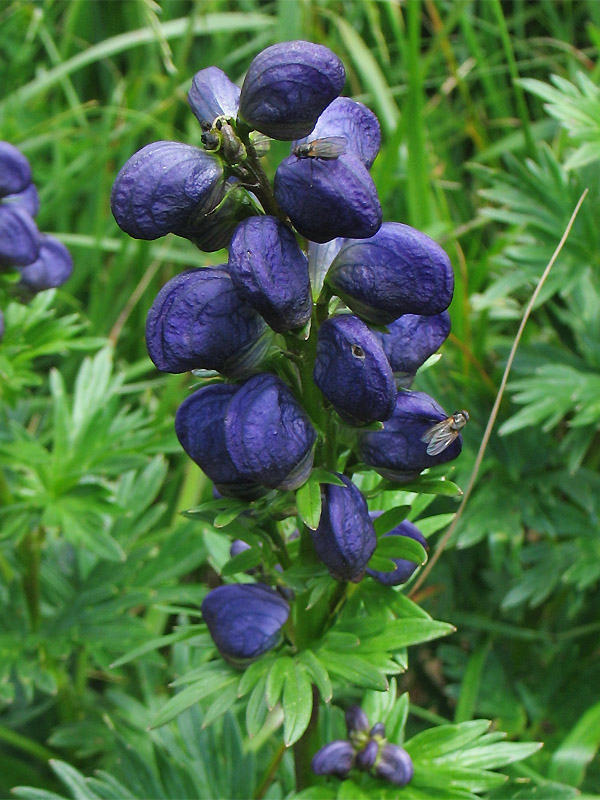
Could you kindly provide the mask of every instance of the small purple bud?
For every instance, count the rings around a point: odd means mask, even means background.
[[[424,433],[433,425],[446,419],[448,415],[435,400],[423,392],[399,391],[394,412],[390,419],[384,421],[382,430],[360,432],[358,440],[358,454],[360,459],[384,477],[396,482],[409,482],[415,479],[423,469],[455,459],[460,454],[462,447],[462,437],[459,433],[455,440],[439,454],[432,456],[427,453],[427,444],[420,440]]]
[[[35,293],[48,289],[62,286],[71,276],[73,269],[73,263],[71,255],[66,246],[56,238],[49,235],[42,235],[40,239],[40,251],[38,259],[34,262],[25,266],[20,269],[21,274],[20,285]]]
[[[4,203],[0,205],[0,267],[24,266],[32,263],[40,256],[40,234],[34,220],[25,209],[15,204]]]
[[[351,237],[361,239],[373,236],[381,226],[382,212],[376,188],[367,170],[362,163],[351,151],[334,159],[302,158],[292,155],[282,161],[277,169],[274,182],[275,197],[300,234],[312,241],[322,243],[338,237]]]
[[[393,412],[397,393],[390,364],[376,335],[355,315],[339,315],[324,321],[319,328],[314,373],[314,381],[342,418],[353,425],[360,425],[389,418]]]
[[[239,539],[235,539],[231,544],[229,553],[232,558],[244,551],[250,550],[252,548],[247,543]]]
[[[243,384],[228,407],[225,420],[225,434],[227,448],[236,467],[247,480],[272,488],[292,490],[304,483],[310,473],[313,461],[313,446],[316,440],[316,433],[306,413],[285,383],[273,374],[261,373],[251,378]]]
[[[259,312],[270,326],[278,333],[302,327],[310,320],[312,305],[307,258],[301,251],[291,230],[282,222],[272,216],[251,217],[239,224],[231,240],[228,269],[234,284],[243,299]]]
[[[367,743],[356,755],[355,763],[356,767],[363,771],[367,771],[372,768],[377,758],[379,750],[379,742],[370,739]]]
[[[268,328],[258,313],[241,299],[225,269],[207,267],[188,270],[175,276],[161,289],[148,313],[146,325],[146,341],[149,354],[156,367],[163,372],[180,373],[193,369],[214,369],[227,376],[236,377],[251,372],[268,347],[268,342],[264,336]]]
[[[9,195],[2,198],[3,204],[12,204],[22,208],[33,217],[37,215],[40,205],[38,192],[35,184],[31,183],[21,192]]]
[[[453,270],[447,254],[434,240],[409,226],[398,223],[384,223],[378,232],[368,240],[347,241],[335,258],[327,275],[327,281],[334,294],[338,295],[358,316],[370,322],[387,324],[404,314],[436,315],[445,310],[451,302],[454,284]]]
[[[168,141],[158,141],[145,146],[127,161],[118,174],[112,189],[111,200],[112,212],[119,227],[131,236],[138,239],[153,240],[171,232],[185,236],[190,218],[213,207],[216,187],[222,176],[222,167],[219,159],[206,151],[186,144]]]
[[[405,314],[387,326],[389,333],[376,332],[396,378],[401,380],[403,386],[410,385],[418,369],[430,356],[434,354],[448,337],[451,327],[450,316],[447,310],[439,314],[431,316]]]
[[[311,532],[315,550],[328,569],[335,580],[356,582],[361,579],[367,564],[376,547],[376,534],[368,512],[366,500],[358,488],[346,476],[338,475],[345,485],[324,484],[322,488],[322,510],[319,524],[316,530]]]
[[[211,126],[217,117],[223,116],[236,118],[238,112],[240,89],[237,85],[233,83],[223,71],[217,67],[212,66],[199,71],[195,74],[188,95],[188,101],[192,111],[200,123]]]
[[[313,772],[318,775],[333,775],[343,779],[347,776],[353,765],[354,759],[354,750],[351,743],[345,740],[334,740],[321,748],[314,756],[311,763]]]
[[[224,419],[226,411],[232,398],[238,390],[237,386],[221,383],[204,386],[188,397],[177,410],[175,421],[175,430],[182,447],[190,458],[195,461],[211,480],[216,484],[220,495],[233,496],[252,496],[256,494],[257,486],[245,480],[233,463],[225,445]]]
[[[375,767],[375,775],[397,786],[405,786],[410,782],[414,773],[413,761],[407,751],[397,745],[387,743],[384,745],[380,752],[379,759]]]
[[[277,645],[281,636],[281,629],[289,615],[289,605],[277,592],[263,584],[232,584],[221,586],[209,592],[202,602],[202,613],[212,638],[222,656],[231,663],[238,666],[243,666]]]
[[[345,81],[345,70],[339,58],[327,47],[300,40],[272,45],[261,52],[251,62],[242,87],[240,99],[240,117],[253,127],[271,138],[290,141],[305,136],[312,131],[320,114],[340,93]]]
[[[367,568],[367,574],[374,578],[381,583],[388,586],[400,585],[406,582],[418,568],[418,564],[407,559],[402,559],[392,558],[396,566],[395,570],[391,572],[381,572]],[[384,537],[395,536],[405,536],[417,541],[428,551],[428,543],[418,527],[408,520],[405,520],[383,535]],[[372,518],[379,516],[382,512],[370,512]]]
[[[14,146],[8,142],[4,141],[0,141],[0,197],[16,194],[24,191],[31,182],[32,178],[31,167],[26,157]]]
[[[374,724],[369,733],[372,738],[377,738],[381,739],[385,738],[385,726],[383,722],[379,722]]]
[[[347,730],[349,736],[356,732],[365,732],[369,730],[369,721],[367,715],[360,706],[354,705],[347,710],[345,714],[345,719]]]

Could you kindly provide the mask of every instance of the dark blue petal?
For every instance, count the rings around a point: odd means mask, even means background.
[[[342,418],[354,426],[389,418],[393,412],[397,393],[390,364],[376,335],[355,315],[338,315],[327,320],[319,327],[314,372],[314,381]]]
[[[271,216],[248,218],[238,226],[232,239],[229,254],[229,273],[241,296],[258,311],[275,331],[282,332],[304,326],[311,316],[312,306],[307,259],[300,249],[292,232],[285,224]]]
[[[345,486],[324,484],[322,488],[322,511],[318,528],[311,534],[316,552],[336,580],[349,581],[359,581],[376,547],[376,535],[368,510],[366,500],[358,488],[346,476],[338,475]]]
[[[318,775],[334,775],[341,778],[345,778],[348,774],[353,765],[354,759],[354,750],[351,743],[345,740],[336,740],[327,744],[318,751],[314,756],[312,760],[311,765],[313,772]]]
[[[293,146],[305,142],[311,142],[317,139],[333,137],[343,137],[346,141],[346,152],[352,152],[360,159],[367,169],[371,167],[379,150],[381,142],[381,133],[379,123],[375,114],[362,104],[347,97],[338,97],[325,109],[318,119],[312,132],[307,136],[293,144]]]
[[[419,368],[432,354],[436,353],[448,336],[451,328],[450,314],[447,310],[439,314],[430,316],[407,314],[388,324],[388,333],[377,333],[394,374],[403,379],[407,376],[414,376]]]
[[[172,232],[185,234],[190,218],[213,207],[216,186],[222,175],[221,162],[217,157],[198,148],[176,142],[160,141],[145,146],[126,162],[118,174],[112,189],[111,208],[118,225],[133,238],[152,240]]]
[[[369,721],[367,716],[363,709],[360,706],[354,705],[347,710],[345,714],[345,719],[347,730],[349,736],[357,732],[365,732],[369,730]]]
[[[362,750],[357,753],[355,761],[356,767],[364,771],[368,771],[375,763],[380,747],[379,742],[373,740],[369,740]]]
[[[232,584],[219,587],[209,592],[202,604],[202,614],[215,644],[224,658],[240,665],[256,658],[277,645],[281,635],[281,629],[289,615],[289,605],[276,591],[264,585],[254,584]]]
[[[263,373],[250,378],[240,389],[231,402],[227,410],[225,422],[225,432],[227,448],[235,465],[247,480],[272,488],[292,490],[304,483],[311,471],[313,460],[313,448],[316,438],[316,433],[306,413],[287,386],[273,374]]]
[[[188,95],[188,101],[192,111],[200,123],[211,125],[217,117],[223,116],[236,118],[238,112],[240,88],[230,80],[228,76],[218,67],[212,66],[195,73]]]
[[[26,157],[14,146],[8,142],[4,141],[0,141],[0,197],[15,194],[24,191],[31,182],[32,178],[31,167]]]
[[[380,753],[378,762],[375,767],[375,775],[397,786],[405,786],[410,782],[414,773],[413,761],[407,751],[397,745],[387,743],[384,746]]]
[[[327,281],[334,294],[338,295],[359,316],[371,322],[387,324],[404,314],[436,315],[445,310],[451,302],[454,284],[453,270],[448,257],[442,248],[428,236],[406,225],[398,223],[384,223],[376,234],[367,241],[347,241],[334,260],[327,275]]]
[[[34,220],[25,209],[17,205],[7,203],[0,205],[0,266],[24,266],[33,262],[38,258],[40,251],[40,234]]]
[[[349,152],[335,159],[299,158],[293,155],[283,160],[276,171],[274,189],[278,204],[288,215],[293,224],[301,235],[315,242],[325,242],[338,237],[352,237],[358,239],[372,237],[381,226],[382,212],[376,188],[367,170],[359,159]]]
[[[146,325],[146,341],[150,357],[158,369],[165,372],[179,373],[194,369],[213,369],[229,376],[236,377],[251,372],[268,347],[268,342],[263,335],[269,330],[259,314],[241,299],[227,272],[217,268],[200,268],[186,271],[174,277],[161,289],[148,313]]]
[[[35,217],[39,210],[40,205],[38,192],[35,184],[31,183],[26,189],[18,193],[5,196],[2,200],[3,204],[10,203],[19,206],[29,213],[31,217]]]
[[[246,551],[252,548],[244,541],[239,539],[235,539],[232,543],[230,547],[230,557],[234,557],[242,552]]]
[[[37,292],[63,285],[71,276],[73,269],[73,263],[71,255],[66,246],[56,238],[49,235],[42,235],[40,242],[40,253],[36,261],[21,268],[21,275],[20,284],[27,287],[31,292]]]
[[[391,560],[395,562],[396,566],[395,570],[391,572],[383,572],[377,571],[367,568],[367,574],[374,578],[384,585],[390,586],[403,584],[409,579],[419,566],[418,564],[409,560],[393,558]],[[426,539],[416,525],[408,520],[404,520],[383,536],[405,536],[417,541],[428,551],[428,545]],[[382,512],[370,512],[372,518],[379,516]]]
[[[394,412],[391,418],[385,421],[381,430],[360,432],[358,440],[358,454],[362,461],[373,468],[383,476],[398,482],[408,482],[416,478],[421,471],[429,467],[450,461],[460,454],[462,447],[462,438],[460,433],[455,441],[435,457],[427,454],[427,444],[421,441],[423,434],[433,425],[447,418],[447,414],[433,398],[423,392],[399,391]]]
[[[272,138],[291,141],[305,136],[312,131],[320,114],[340,93],[345,81],[345,70],[339,58],[326,47],[304,41],[293,41],[272,45],[257,55],[251,63],[242,87],[240,101],[240,116],[254,128]]]

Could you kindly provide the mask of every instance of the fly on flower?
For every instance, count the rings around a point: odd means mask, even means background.
[[[421,441],[427,443],[427,454],[431,456],[438,455],[453,443],[458,436],[460,431],[464,428],[469,419],[469,413],[465,410],[461,410],[456,412],[449,417],[439,422],[427,429],[421,438]]]
[[[293,154],[298,158],[312,158],[335,159],[342,155],[346,152],[347,141],[345,137],[341,136],[330,136],[316,139],[312,141],[299,144],[293,149]]]

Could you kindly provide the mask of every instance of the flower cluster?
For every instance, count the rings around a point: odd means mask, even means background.
[[[39,199],[37,190],[32,178],[31,167],[27,159],[18,149],[8,142],[0,141],[0,273],[17,269],[20,275],[17,289],[21,295],[28,296],[47,289],[60,286],[70,277],[73,265],[70,253],[64,245],[54,237],[40,233],[34,219],[39,210]],[[0,310],[0,340],[4,331],[3,317]]]
[[[419,368],[448,337],[454,273],[447,255],[433,239],[404,224],[382,221],[381,206],[369,172],[381,144],[377,117],[362,104],[340,95],[346,77],[342,63],[328,48],[298,40],[268,47],[252,60],[241,90],[216,66],[196,73],[187,99],[200,125],[198,146],[166,141],[147,144],[121,168],[112,190],[112,211],[119,226],[134,238],[153,239],[171,233],[187,238],[206,252],[228,247],[228,254],[218,266],[187,270],[173,277],[160,291],[147,315],[146,338],[149,356],[160,371],[175,373],[191,371],[205,380],[178,408],[174,427],[182,447],[214,483],[221,496],[253,500],[271,492],[290,493],[303,487],[315,467],[331,476],[321,482],[319,523],[301,533],[336,580],[358,582],[367,574],[390,586],[407,581],[417,565],[397,558],[394,572],[384,573],[366,568],[378,541],[365,496],[351,479],[353,469],[368,468],[395,482],[410,482],[425,469],[455,458],[462,448],[457,426],[434,448],[429,446],[431,426],[442,425],[449,416],[430,396],[408,389]],[[289,614],[289,603],[267,585],[225,585],[208,593],[203,605],[204,617],[219,651],[233,663],[244,664],[276,645]],[[261,164],[270,138],[291,142],[290,155],[278,165],[272,187]],[[387,534],[410,537],[426,547],[425,539],[407,520]],[[395,751],[379,747],[368,769],[385,770]],[[342,441],[353,453],[342,471],[337,456]]]
[[[353,706],[346,712],[347,740],[335,740],[327,744],[316,753],[312,760],[312,770],[319,775],[330,775],[345,779],[353,767],[370,773],[399,787],[405,786],[411,781],[414,772],[412,760],[406,750],[399,746],[386,741],[384,724],[380,722],[370,727],[366,713],[358,706]]]

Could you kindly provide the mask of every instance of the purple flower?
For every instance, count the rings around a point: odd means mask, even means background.
[[[0,141],[0,197],[16,194],[22,192],[31,184],[32,178],[31,167],[26,157],[14,146],[8,142],[4,141]]]
[[[351,315],[338,315],[327,320],[319,327],[314,373],[314,381],[342,418],[354,426],[389,418],[393,412],[397,393],[390,366],[378,338],[358,317]]]
[[[63,285],[71,276],[73,268],[73,262],[70,252],[64,244],[54,237],[49,235],[42,235],[40,239],[40,249],[38,258],[32,263],[20,268],[21,277],[20,284],[32,292],[38,292]]]
[[[451,302],[454,283],[453,271],[448,257],[442,248],[428,236],[406,225],[398,223],[384,223],[378,232],[368,240],[350,241],[346,242],[332,263],[326,279],[333,293],[337,295],[359,316],[370,322],[387,324],[404,314],[436,315],[445,310]]]
[[[345,719],[348,735],[351,736],[355,733],[360,732],[367,732],[369,729],[369,721],[367,716],[363,709],[360,706],[354,705],[347,710],[345,714]]]
[[[192,111],[201,124],[207,127],[212,125],[217,117],[222,116],[235,119],[238,111],[240,94],[240,88],[230,80],[224,72],[215,66],[211,66],[196,73],[194,77],[188,95],[188,101]]]
[[[387,743],[382,748],[377,762],[375,766],[375,775],[397,786],[405,786],[410,782],[414,773],[413,761],[407,751],[397,745]]]
[[[455,441],[440,453],[434,456],[427,454],[427,444],[420,439],[430,427],[448,417],[446,413],[433,398],[423,392],[399,391],[394,412],[390,419],[384,421],[382,430],[359,432],[358,449],[359,458],[383,476],[393,481],[408,482],[415,479],[423,469],[452,460],[460,454],[462,447],[462,438],[459,434]]]
[[[311,765],[313,772],[318,775],[332,775],[342,778],[346,778],[353,765],[354,759],[354,750],[352,744],[345,740],[334,740],[321,748],[314,756],[312,760]]]
[[[370,739],[367,743],[356,755],[355,763],[357,768],[363,771],[367,771],[372,768],[377,758],[380,746],[379,742]]]
[[[241,553],[252,548],[244,541],[240,539],[235,539],[231,544],[229,553],[232,558]],[[248,574],[251,574],[251,571],[248,571]]]
[[[28,211],[18,204],[2,203],[0,207],[0,267],[24,266],[33,262],[40,256],[40,234],[34,221]]]
[[[334,578],[341,581],[359,581],[376,547],[376,535],[368,510],[366,500],[358,488],[345,476],[339,475],[345,486],[325,484],[322,489],[322,510],[319,524],[316,530],[311,532],[315,550]]]
[[[239,222],[249,216],[254,215],[255,211],[249,199],[246,189],[242,187],[237,178],[230,178],[223,183],[218,184],[215,190],[214,202],[215,206],[207,211],[203,208],[189,219],[185,233],[185,237],[191,241],[201,250],[208,252],[214,252],[228,246],[232,236]]]
[[[284,223],[271,216],[249,217],[238,226],[231,241],[228,268],[233,282],[242,298],[258,311],[275,331],[282,332],[304,326],[311,316],[312,306],[307,259],[300,249],[292,232]]]
[[[448,310],[436,315],[429,316],[406,314],[388,325],[388,333],[376,332],[380,340],[396,379],[400,381],[400,386],[409,387],[415,375],[420,366],[433,354],[437,351],[449,335],[451,326],[450,317]]]
[[[370,737],[381,739],[385,738],[385,726],[383,722],[378,722],[374,724],[369,733]]]
[[[391,572],[381,572],[367,568],[367,574],[374,578],[384,585],[391,586],[403,584],[409,579],[418,567],[418,564],[407,559],[392,558],[396,566],[395,570]],[[405,520],[383,535],[384,537],[395,536],[405,536],[417,541],[427,550],[428,546],[426,539],[416,525],[408,520]],[[370,512],[373,519],[378,516],[383,512]]]
[[[35,184],[31,183],[22,191],[18,193],[7,195],[2,198],[3,203],[19,206],[25,210],[31,217],[35,217],[39,210],[40,205],[38,192]]]
[[[382,212],[376,188],[366,168],[359,158],[350,151],[334,159],[290,156],[282,161],[277,169],[274,182],[275,197],[300,234],[312,241],[322,243],[338,237],[352,237],[358,239],[372,237],[381,226]]]
[[[316,440],[316,433],[306,413],[287,386],[276,376],[263,372],[246,381],[233,398],[227,410],[225,421],[225,435],[227,449],[235,466],[247,480],[272,488],[292,490],[304,483],[310,473],[313,461],[313,446]]]
[[[241,90],[239,114],[242,119],[255,129],[272,138],[291,141],[305,136],[312,131],[320,114],[340,93],[345,81],[345,71],[342,63],[332,51],[323,46],[304,41],[292,41],[273,45],[260,52],[251,62]]]
[[[232,398],[238,390],[237,386],[222,383],[204,386],[188,397],[177,410],[175,421],[175,431],[181,445],[190,458],[197,463],[200,467],[213,482],[221,495],[230,496],[254,496],[258,487],[244,479],[233,463],[226,448],[224,425],[225,414]]]
[[[276,646],[281,636],[281,629],[289,615],[289,605],[276,591],[262,584],[232,584],[218,587],[207,594],[202,604],[202,614],[217,648],[225,659],[237,665],[244,665]]]
[[[201,268],[188,270],[175,276],[161,289],[148,313],[146,325],[146,341],[150,357],[158,369],[165,372],[179,373],[200,368],[217,370],[225,375],[235,377],[250,373],[264,354],[269,342],[264,335],[268,329],[260,315],[241,299],[227,272],[219,268]]]
[[[187,237],[190,220],[213,209],[218,197],[218,184],[222,177],[222,168],[220,159],[204,150],[184,144],[168,141],[159,141],[145,146],[127,161],[117,176],[111,193],[111,208],[118,225],[133,238],[152,240],[171,232]]]

